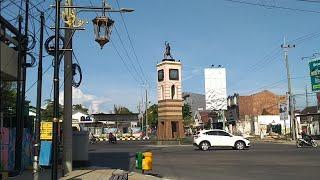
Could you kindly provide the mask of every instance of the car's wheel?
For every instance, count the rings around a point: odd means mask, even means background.
[[[204,151],[208,150],[210,147],[210,143],[208,141],[204,141],[200,143],[200,149]]]
[[[235,144],[235,149],[239,150],[243,150],[245,147],[245,143],[242,141],[237,141]]]

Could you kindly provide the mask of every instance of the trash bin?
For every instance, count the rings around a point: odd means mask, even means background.
[[[142,167],[143,153],[141,152],[137,152],[135,157],[136,163],[136,169],[142,169]]]
[[[73,131],[72,148],[72,158],[75,166],[76,165],[80,166],[84,166],[88,165],[89,160],[88,155],[89,133],[88,131]]]
[[[144,157],[142,161],[142,170],[152,170],[152,163],[153,159],[152,154],[151,152],[145,152],[144,154],[143,152],[143,157]]]

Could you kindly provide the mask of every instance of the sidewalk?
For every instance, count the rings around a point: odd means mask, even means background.
[[[98,180],[109,179],[112,175],[114,173],[120,173],[125,172],[121,170],[109,169],[88,169],[86,170],[76,170],[67,175],[66,177],[60,178],[60,180],[78,179],[87,180]],[[155,177],[150,175],[146,175],[134,172],[129,172],[128,177],[129,180],[159,180],[162,178]]]
[[[112,173],[120,173],[125,171],[114,169],[105,169],[90,167],[87,169],[77,169],[68,174],[64,177],[61,177],[61,174],[58,176],[60,180],[108,180],[112,177]],[[163,179],[154,176],[132,172],[128,172],[128,179],[131,180],[158,180]],[[21,180],[32,180],[33,178],[32,170],[26,170],[20,175],[15,177],[11,177],[8,179]],[[44,180],[51,179],[51,169],[42,169],[40,173],[39,179]]]

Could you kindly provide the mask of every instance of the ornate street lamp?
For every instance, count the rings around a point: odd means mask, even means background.
[[[114,22],[113,20],[106,16],[105,10],[110,10],[112,9],[111,6],[106,3],[106,0],[103,0],[102,3],[102,8],[103,6],[102,12],[102,16],[99,16],[92,20],[93,21],[95,37],[95,41],[99,43],[102,49],[104,45],[110,41],[110,37],[112,29]]]
[[[105,16],[101,16],[97,17],[92,20],[94,27],[95,41],[99,43],[102,49],[104,45],[110,41],[110,38],[112,29],[114,22],[113,20]]]

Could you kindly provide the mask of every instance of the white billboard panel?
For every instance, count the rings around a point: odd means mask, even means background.
[[[227,99],[226,78],[226,69],[224,68],[206,68],[205,71],[205,90],[206,106],[206,110],[227,110]]]

